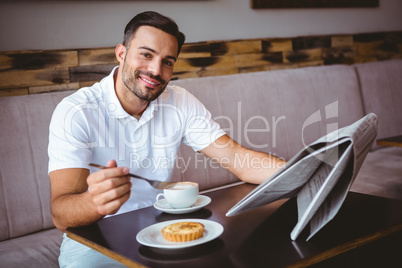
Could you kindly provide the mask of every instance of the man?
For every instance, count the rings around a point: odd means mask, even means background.
[[[63,100],[55,110],[50,126],[49,147],[49,174],[51,185],[51,205],[53,221],[58,229],[64,232],[66,228],[91,224],[106,216],[124,212],[152,205],[158,192],[143,181],[131,180],[126,175],[129,171],[152,179],[169,180],[172,172],[170,168],[144,167],[135,162],[140,159],[175,158],[181,140],[194,149],[212,158],[244,181],[258,184],[274,173],[285,162],[270,155],[249,150],[239,145],[226,135],[212,119],[210,114],[198,100],[182,88],[167,85],[173,73],[173,68],[185,39],[174,21],[155,12],[144,12],[134,17],[126,26],[123,44],[117,46],[115,52],[119,65],[105,78],[91,87],[82,89]],[[102,263],[108,267],[118,264],[102,255],[65,237],[61,248],[60,265],[81,265],[99,267]],[[233,165],[235,157],[248,157],[272,162],[272,169],[254,168],[237,168]],[[107,169],[90,172],[89,163],[107,164]]]

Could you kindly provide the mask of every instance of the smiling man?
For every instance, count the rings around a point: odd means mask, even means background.
[[[168,85],[173,73],[173,68],[185,38],[173,20],[155,12],[145,12],[137,15],[126,25],[123,43],[116,47],[115,54],[119,63],[106,78],[90,87],[83,88],[62,100],[55,110],[50,124],[49,145],[49,176],[51,184],[51,205],[53,221],[58,229],[64,232],[66,228],[86,225],[96,222],[104,217],[133,210],[152,205],[158,192],[145,182],[140,180],[131,180],[125,175],[130,172],[147,178],[165,181],[170,180],[174,165],[157,166],[161,159],[174,162],[181,142],[214,159],[224,167],[246,182],[259,183],[272,175],[284,162],[276,157],[244,148],[227,136],[217,123],[212,120],[209,111],[192,95],[183,88]],[[61,267],[112,267],[122,265],[101,254],[64,236],[59,261]],[[253,165],[239,168],[233,163],[238,159],[260,159],[261,167]],[[91,170],[89,163],[106,164],[108,168],[101,170]],[[271,167],[267,169],[266,162],[271,163]]]
[[[177,58],[178,44],[176,37],[157,28],[149,26],[142,26],[136,31],[135,35],[127,45],[119,44],[116,49],[116,56],[122,66],[119,70],[118,75],[121,79],[116,80],[116,93],[124,109],[133,116],[139,118],[147,106],[149,102],[155,100],[165,89],[173,73],[173,68]]]

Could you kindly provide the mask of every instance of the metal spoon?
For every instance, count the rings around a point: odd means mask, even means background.
[[[125,175],[128,176],[139,179],[141,179],[146,181],[153,187],[160,190],[171,187],[173,185],[177,183],[173,182],[166,182],[153,180],[147,179],[143,177],[129,173]],[[100,165],[92,163],[91,163],[88,165],[101,169],[107,169],[107,167]]]

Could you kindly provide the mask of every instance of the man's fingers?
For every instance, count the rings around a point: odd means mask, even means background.
[[[129,173],[129,169],[125,167],[117,167],[115,160],[109,160],[107,164],[107,168],[100,170],[89,175],[87,179],[87,183],[89,187],[88,191],[92,197],[92,201],[97,207],[98,212],[103,215],[113,214],[117,212],[120,207],[127,201],[130,195],[132,185],[128,176],[125,176]]]
[[[118,177],[124,176],[129,173],[129,169],[125,167],[115,167],[113,168],[108,168],[100,170],[91,174],[90,175],[87,180],[88,185],[89,185],[103,181],[109,178]]]
[[[107,179],[94,184],[89,184],[89,192],[93,195],[101,194],[110,190],[118,187],[122,185],[130,182],[130,178],[126,176],[121,176],[123,177],[116,177]]]
[[[108,160],[106,167],[110,168],[117,167],[117,164],[115,160]]]
[[[126,182],[116,187],[110,188],[105,191],[99,192],[98,192],[94,195],[93,196],[93,200],[96,205],[102,205],[107,203],[115,199],[117,199],[131,191],[131,186],[132,186],[131,182]]]
[[[131,192],[130,190],[123,195],[118,198],[111,200],[111,201],[98,206],[98,212],[102,215],[108,215],[116,213],[121,206],[129,199]]]

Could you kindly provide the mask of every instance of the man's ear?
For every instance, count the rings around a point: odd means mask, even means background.
[[[123,44],[119,44],[119,46],[118,44],[115,50],[115,55],[117,59],[120,63],[123,63],[126,56],[127,49],[126,48]]]

